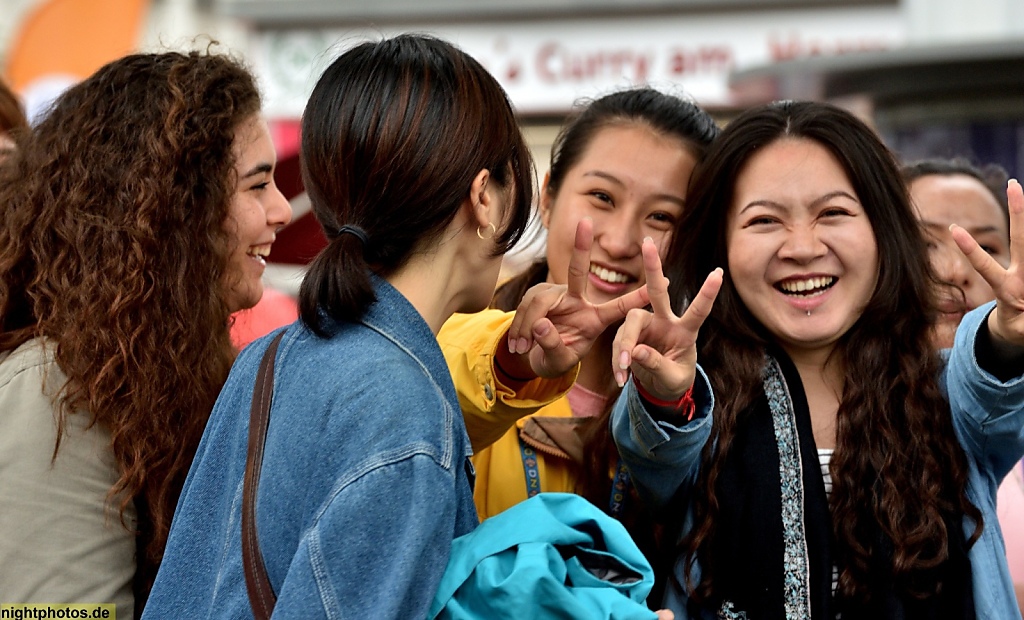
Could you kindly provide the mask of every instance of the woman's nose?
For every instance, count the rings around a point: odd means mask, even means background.
[[[821,240],[817,231],[813,225],[798,224],[789,229],[785,242],[779,250],[780,257],[803,262],[819,257],[827,253],[828,248]]]
[[[950,243],[940,243],[933,253],[933,267],[941,281],[962,288],[968,286],[974,271],[967,258],[955,247]]]
[[[267,223],[276,228],[280,228],[286,225],[291,221],[293,212],[290,203],[284,196],[274,183],[272,186],[273,192],[273,198],[270,202],[267,209]]]
[[[641,227],[636,215],[626,208],[619,208],[611,217],[603,218],[599,221],[595,219],[595,242],[608,254],[609,258],[620,258],[633,256],[639,253],[643,240]]]

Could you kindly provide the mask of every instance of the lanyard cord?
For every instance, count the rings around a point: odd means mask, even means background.
[[[628,502],[630,481],[628,470],[620,458],[616,462],[615,474],[612,482],[607,514],[620,521]],[[541,490],[537,452],[525,443],[520,436],[519,441],[520,452],[525,476],[527,499],[536,496]]]

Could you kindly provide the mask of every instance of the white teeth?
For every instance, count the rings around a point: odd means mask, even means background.
[[[779,288],[786,292],[795,293],[802,293],[809,292],[816,293],[832,285],[836,281],[834,277],[829,276],[827,277],[817,277],[804,280],[787,281],[779,283]]]
[[[629,280],[629,276],[618,272],[612,271],[596,265],[590,265],[590,272],[594,274],[601,280],[611,283],[624,283]]]
[[[248,254],[255,257],[264,258],[269,256],[271,249],[269,245],[263,246],[254,246],[249,248]]]

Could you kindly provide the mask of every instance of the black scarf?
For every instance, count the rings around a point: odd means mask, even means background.
[[[797,370],[784,354],[773,352],[774,357],[767,357],[764,375],[764,395],[743,413],[716,487],[720,508],[709,553],[714,586],[713,605],[719,617],[752,620],[808,618],[854,620],[914,619],[931,620],[975,619],[970,563],[960,517],[950,516],[946,521],[950,537],[947,560],[935,571],[943,586],[939,594],[921,600],[898,588],[891,577],[892,544],[876,524],[867,524],[881,552],[875,555],[878,568],[872,571],[871,598],[867,603],[832,599],[832,578],[835,545],[826,493],[815,446],[807,402]]]

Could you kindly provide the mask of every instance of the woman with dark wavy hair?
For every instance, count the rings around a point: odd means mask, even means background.
[[[686,211],[667,263],[679,266],[668,287],[654,255],[648,280],[654,312],[633,311],[620,331],[615,350],[620,379],[631,366],[634,379],[661,403],[642,398],[632,385],[613,413],[614,435],[638,485],[655,503],[666,506],[682,529],[679,552],[665,602],[680,618],[1006,618],[1018,615],[994,509],[997,483],[1024,452],[1024,314],[1023,244],[1012,241],[1010,268],[1003,268],[961,228],[952,229],[957,244],[994,290],[996,301],[966,315],[952,350],[941,356],[929,341],[935,310],[925,244],[894,158],[869,128],[846,112],[826,104],[784,102],[747,111],[729,124],[695,173]],[[1024,194],[1014,181],[1009,186],[1011,229],[1024,230]],[[680,319],[669,306],[670,298],[695,300]]]
[[[261,274],[276,230],[290,220],[291,208],[273,183],[275,152],[260,113],[260,97],[252,75],[235,60],[221,55],[194,52],[133,55],[114,61],[65,93],[0,170],[0,455],[0,592],[4,602],[115,602],[119,618],[130,618],[142,605],[161,559],[177,499],[209,414],[235,356],[228,333],[230,313],[254,305],[262,293]]]

